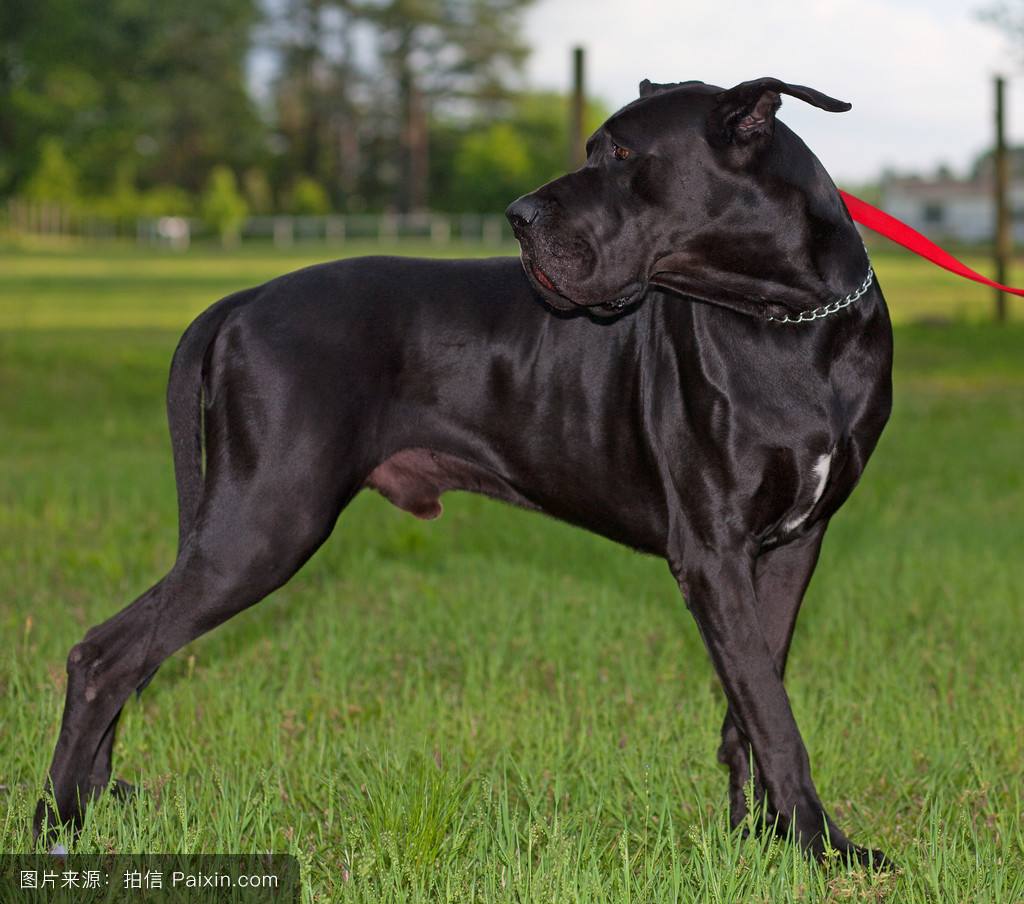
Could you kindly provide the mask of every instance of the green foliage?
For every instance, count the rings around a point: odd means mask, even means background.
[[[529,50],[519,27],[530,0],[454,3],[437,0],[386,0],[366,4],[333,0],[181,0],[173,4],[134,0],[94,3],[13,0],[0,6],[0,195],[65,192],[50,175],[40,184],[41,152],[58,143],[70,163],[81,211],[124,220],[156,211],[160,199],[182,208],[182,197],[168,195],[167,185],[188,193],[193,207],[216,165],[223,164],[243,175],[243,192],[251,212],[339,210],[365,211],[426,206],[435,210],[499,211],[509,199],[565,170],[568,113],[564,100],[553,95],[519,96],[521,68]],[[258,44],[260,60],[273,72],[259,106],[247,90],[245,68]],[[319,185],[327,203],[302,183],[297,195],[292,187],[306,178]]]
[[[484,130],[468,134],[463,140],[455,158],[453,175],[456,191],[451,201],[454,206],[470,210],[502,210],[510,201],[524,192],[523,187],[530,184],[532,165],[522,134],[509,123],[497,123]]]
[[[259,215],[272,213],[274,201],[270,183],[264,170],[258,167],[250,167],[243,175],[243,188],[245,197],[251,213]]]
[[[204,220],[219,236],[223,245],[228,246],[237,244],[240,229],[248,212],[248,204],[238,190],[235,174],[229,167],[221,165],[213,168],[201,200],[201,213]]]
[[[128,160],[122,160],[114,167],[114,173],[110,186],[99,196],[86,203],[91,213],[121,221],[130,221],[142,215],[142,197],[136,186],[136,169],[134,163]]]
[[[245,86],[245,64],[252,45],[252,28],[259,19],[258,0],[181,0],[173,4],[133,0],[84,4],[67,0],[15,1],[0,4],[0,143],[10,160],[8,182],[0,184],[0,194],[18,188],[36,167],[35,152],[43,136],[54,136],[73,152],[82,195],[99,197],[111,187],[111,174],[120,163],[133,164],[143,187],[170,183],[196,193],[213,164],[223,162],[239,167],[264,154],[264,128]]]
[[[38,166],[26,183],[22,192],[23,197],[32,201],[55,202],[72,205],[78,198],[78,174],[73,164],[67,157],[59,140],[47,137],[41,144]]]
[[[156,217],[168,215],[189,215],[195,206],[189,193],[180,187],[171,185],[157,185],[141,191],[136,184],[136,169],[132,161],[124,160],[117,163],[109,188],[97,196],[83,196],[78,189],[77,171],[56,139],[48,139],[43,142],[38,167],[22,188],[22,198],[36,202],[56,202],[78,213],[84,213],[122,222],[129,222],[141,217]]]
[[[569,165],[568,127],[569,107],[566,97],[550,92],[522,94],[506,105],[507,115],[488,126],[487,120],[442,124],[437,128],[432,168],[434,186],[433,203],[434,209],[460,211],[501,211],[514,199],[565,172]],[[607,112],[598,102],[591,102],[586,109],[584,138],[608,116]]]
[[[189,216],[195,208],[195,202],[191,195],[181,187],[170,185],[157,185],[138,194],[138,215],[146,217],[173,216]]]
[[[531,92],[516,98],[516,119],[520,127],[529,137],[532,159],[543,161],[548,173],[548,178],[553,178],[567,170],[569,163],[569,149],[567,140],[569,113],[569,97],[551,92]],[[590,98],[585,105],[582,138],[584,142],[595,129],[610,115],[611,111],[598,99]]]
[[[380,70],[386,79],[376,90],[384,101],[391,101],[392,117],[376,117],[371,126],[396,144],[393,199],[401,212],[439,204],[427,182],[428,162],[426,103],[430,103],[436,115],[444,116],[446,111],[474,110],[482,125],[493,121],[492,106],[509,97],[511,82],[519,72],[529,51],[519,32],[520,18],[532,0],[451,3],[443,0],[387,0],[364,7],[368,18],[379,34]]]
[[[144,190],[138,189],[135,166],[129,161],[121,161],[116,167],[110,188],[98,197],[83,200],[81,207],[90,213],[124,222],[129,222],[141,217],[153,217],[190,214],[195,206],[193,200],[187,191],[177,186],[160,185]]]
[[[298,215],[322,215],[330,212],[330,202],[326,192],[316,180],[308,177],[301,177],[292,188],[289,207],[289,212]]]

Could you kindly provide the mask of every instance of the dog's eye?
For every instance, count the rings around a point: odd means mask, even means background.
[[[630,157],[631,152],[630,150],[612,143],[612,153],[615,158],[619,160],[625,160]]]

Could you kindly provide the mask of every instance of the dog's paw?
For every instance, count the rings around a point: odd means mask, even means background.
[[[876,873],[887,872],[897,872],[898,868],[892,859],[882,852],[855,844],[847,839],[843,838],[838,845],[833,842],[825,846],[824,850],[817,854],[819,861],[825,863],[832,862],[837,865],[854,866],[862,866]]]
[[[848,851],[844,853],[849,859],[875,872],[896,872],[898,868],[894,861],[881,851],[860,846],[850,843]]]
[[[826,830],[812,834],[805,829],[801,841],[806,852],[821,863],[856,865],[866,867],[874,872],[897,872],[897,865],[883,852],[858,845],[849,840],[829,818],[825,817]]]
[[[109,792],[114,799],[122,802],[127,801],[134,797],[138,792],[136,786],[120,779],[116,779],[109,785]]]

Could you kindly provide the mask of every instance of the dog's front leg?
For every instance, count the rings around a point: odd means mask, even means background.
[[[755,562],[754,581],[758,621],[774,660],[777,672],[783,679],[791,640],[802,600],[814,570],[827,524],[823,522],[814,527],[808,534],[784,546],[759,554]],[[726,713],[722,728],[722,741],[719,751],[719,761],[728,766],[730,774],[729,788],[731,823],[734,828],[744,822],[747,814],[747,787],[750,780],[750,747],[729,707]],[[764,784],[754,770],[754,799],[763,800]]]
[[[779,831],[792,834],[803,848],[818,858],[826,851],[826,836],[833,849],[866,862],[885,863],[883,855],[853,845],[829,818],[821,802],[812,779],[808,755],[796,723],[775,659],[758,618],[754,580],[754,559],[740,552],[727,558],[711,555],[704,549],[699,561],[673,565],[673,570],[699,628],[740,730],[750,743],[771,811],[777,816]]]

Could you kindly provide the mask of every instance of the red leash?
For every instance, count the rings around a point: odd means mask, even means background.
[[[978,273],[906,224],[861,199],[840,190],[840,194],[854,221],[886,237],[941,267],[965,278],[1020,296],[1024,296],[1024,289],[1010,287],[998,283]]]

